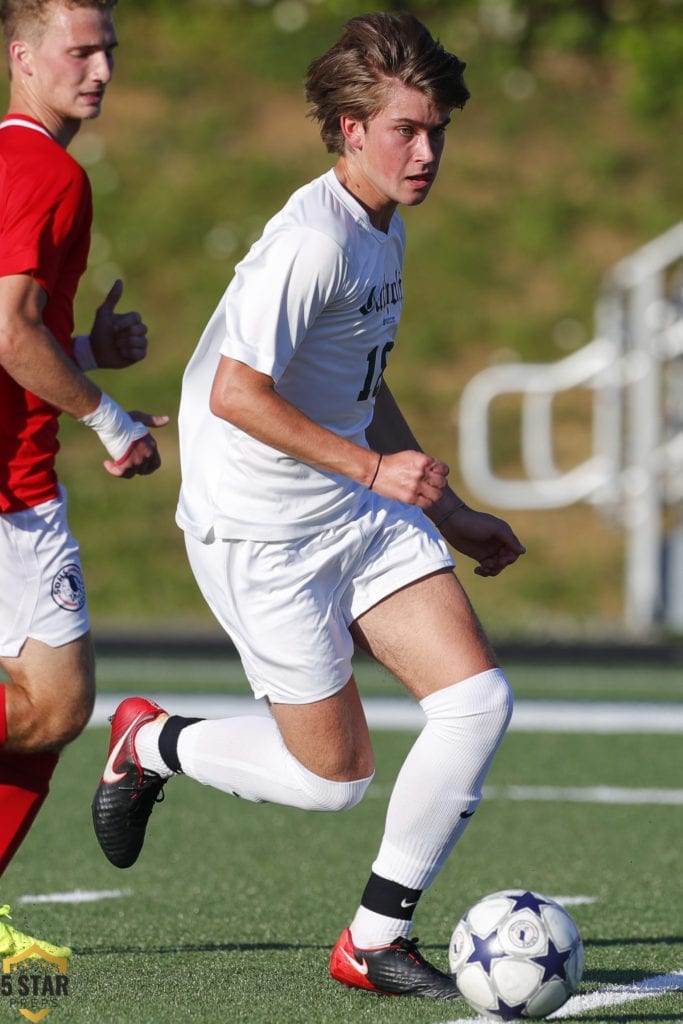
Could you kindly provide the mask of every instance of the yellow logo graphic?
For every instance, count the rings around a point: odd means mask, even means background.
[[[10,1003],[28,1020],[34,1024],[45,1019],[58,1002],[59,998],[68,995],[67,959],[49,954],[35,943],[19,954],[4,958],[2,962],[3,972],[0,982],[0,992],[2,996],[9,997]]]

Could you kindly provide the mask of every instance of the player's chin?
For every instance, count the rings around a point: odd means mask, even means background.
[[[422,204],[427,198],[428,192],[423,193],[412,194],[407,198],[403,200],[403,205],[409,207],[414,207]]]
[[[403,201],[404,205],[411,206],[419,205],[426,199],[430,192],[433,183],[433,179],[410,179],[406,182],[405,197]]]
[[[103,101],[103,96],[96,96],[98,97],[86,98],[82,103],[79,115],[80,120],[90,120],[96,118],[100,115]]]

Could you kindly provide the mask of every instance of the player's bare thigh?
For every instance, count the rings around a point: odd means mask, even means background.
[[[417,581],[389,596],[361,616],[352,626],[354,639],[403,682],[418,700],[498,664],[462,586],[450,570],[443,570]],[[272,704],[272,710],[288,749],[310,770],[326,778],[343,781],[367,777],[375,767],[364,713],[353,676],[344,688],[332,697],[307,705]]]
[[[444,570],[420,579],[389,596],[360,616],[350,629],[355,641],[395,675],[419,701],[432,693],[497,665],[494,655],[464,590],[452,571]]]
[[[308,770],[332,781],[352,781],[369,777],[374,769],[374,758],[365,716],[354,677],[334,695],[323,700],[303,705],[290,705],[271,703],[272,711],[283,739],[289,750]]]
[[[18,657],[0,657],[0,664],[9,678],[5,688],[7,719],[7,735],[6,748],[18,752],[37,752],[43,750],[58,750],[77,736],[87,724],[93,709],[95,690],[94,656],[90,634],[86,633],[77,639],[58,647],[51,647],[35,639],[27,639]]]

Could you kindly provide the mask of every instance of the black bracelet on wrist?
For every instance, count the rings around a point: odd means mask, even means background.
[[[377,478],[382,460],[384,455],[380,454],[378,460],[374,474],[369,486],[368,490],[372,490]]]

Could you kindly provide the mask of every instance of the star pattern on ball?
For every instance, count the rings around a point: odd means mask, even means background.
[[[514,902],[511,912],[514,912],[525,909],[534,912],[540,916],[540,907],[544,905],[551,905],[550,901],[541,896],[539,896],[530,891],[526,891],[519,896],[511,896]]]
[[[548,940],[548,949],[546,953],[540,956],[531,958],[533,962],[537,964],[543,968],[544,974],[541,983],[544,983],[553,977],[557,976],[561,978],[565,978],[565,966],[572,952],[570,949],[563,951],[557,948],[550,938]]]
[[[526,1006],[525,1002],[516,1005],[508,1004],[498,996],[497,1001],[497,1015],[503,1020],[517,1020],[523,1017],[523,1012]]]
[[[497,929],[494,929],[489,935],[482,937],[473,932],[471,936],[474,949],[466,962],[472,962],[479,963],[489,976],[491,969],[491,963],[493,959],[504,957],[505,954],[499,942]]]

